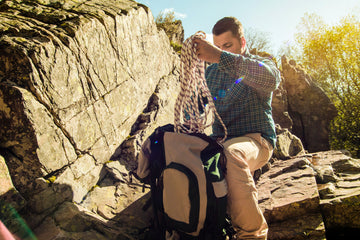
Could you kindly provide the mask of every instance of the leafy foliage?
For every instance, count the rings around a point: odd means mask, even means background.
[[[181,21],[175,19],[175,12],[173,11],[166,11],[168,12],[161,11],[157,17],[156,17],[155,21],[158,28],[166,30],[168,29],[171,30],[171,29],[176,30],[172,27],[177,21]]]
[[[171,40],[172,35],[174,35],[178,29],[178,26],[182,24],[180,20],[175,19],[175,12],[173,11],[169,11],[165,12],[163,11],[159,13],[160,14],[156,17],[155,22],[156,24],[158,29],[163,29],[170,40]],[[173,47],[175,51],[179,53],[181,50],[181,44],[171,42],[171,46]]]
[[[175,51],[176,52],[179,54],[181,53],[182,45],[176,43],[171,41],[170,44],[173,48]]]
[[[336,106],[338,111],[338,115],[333,121],[331,125],[331,130],[330,143],[332,148],[337,149],[347,149],[355,156],[360,157],[360,109],[359,105],[360,101],[360,37],[360,22],[358,18],[354,16],[349,16],[345,18],[337,25],[332,26],[326,25],[319,16],[306,14],[302,20],[302,25],[303,30],[298,34],[296,39],[301,51],[300,61],[312,78],[320,84]]]

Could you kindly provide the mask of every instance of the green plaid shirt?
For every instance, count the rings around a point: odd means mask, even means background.
[[[206,70],[205,76],[217,110],[228,130],[228,139],[241,136],[248,133],[259,133],[275,147],[276,140],[275,125],[272,116],[272,109],[271,105],[272,99],[272,93],[278,86],[281,80],[279,71],[273,62],[269,59],[249,54],[247,49],[244,55],[233,54],[225,51],[222,52],[219,63],[210,65]],[[221,123],[216,119],[213,125],[213,136],[220,137],[224,135],[223,129]]]

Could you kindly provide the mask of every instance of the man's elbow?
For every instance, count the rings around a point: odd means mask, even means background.
[[[276,90],[279,86],[281,81],[281,77],[280,72],[277,68],[273,69],[271,70],[273,71],[269,71],[269,83],[268,90],[271,91],[271,92]]]

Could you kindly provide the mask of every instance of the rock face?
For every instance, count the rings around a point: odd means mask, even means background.
[[[292,132],[301,139],[305,149],[311,152],[322,151],[329,150],[329,122],[336,116],[337,111],[334,105],[325,94],[321,88],[315,84],[302,68],[296,64],[293,60],[289,61],[286,57],[282,57],[282,72],[284,79],[284,88],[286,89],[288,105],[288,111],[293,123],[292,128]],[[316,125],[316,131],[314,128]]]
[[[104,196],[97,188],[110,184],[110,177],[119,185],[125,181],[113,177],[107,167],[113,158],[124,163],[112,172],[118,172],[118,178],[124,177],[135,164],[134,155],[131,163],[115,157],[125,152],[129,139],[140,139],[147,136],[155,127],[173,121],[173,107],[178,90],[179,58],[173,51],[164,32],[158,31],[151,13],[147,7],[132,1],[122,0],[102,1],[98,0],[82,1],[25,1],[9,0],[0,2],[0,122],[0,146],[15,187],[27,201],[27,208],[26,214],[31,227],[36,227],[48,216],[53,214],[65,202],[81,204],[104,217],[113,217],[107,209],[98,209],[97,204],[87,200],[97,195]],[[141,188],[116,185],[112,181],[113,187],[106,193],[119,196],[116,203],[108,202],[108,206],[115,212],[123,209],[142,195]]]
[[[39,1],[19,3],[15,1],[2,1],[1,8],[6,9],[1,16],[1,37],[0,61],[2,66],[0,95],[1,99],[1,147],[8,149],[21,163],[14,161],[10,163],[18,166],[13,174],[15,184],[22,193],[37,177],[56,176],[55,182],[65,184],[83,178],[90,186],[96,183],[103,164],[108,161],[119,145],[129,136],[131,128],[146,107],[149,99],[154,94],[163,94],[162,91],[175,90],[177,82],[176,73],[178,58],[171,52],[166,35],[158,33],[151,14],[147,8],[130,1],[113,1],[106,3],[99,1],[64,2],[60,1]],[[79,185],[76,192],[75,201],[79,202],[89,189]],[[175,92],[168,92],[171,98]],[[162,65],[157,60],[162,58]]]

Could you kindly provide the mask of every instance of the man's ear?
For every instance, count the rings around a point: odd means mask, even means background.
[[[246,46],[246,41],[245,37],[243,37],[240,39],[241,43],[241,49],[242,53],[245,52]]]

